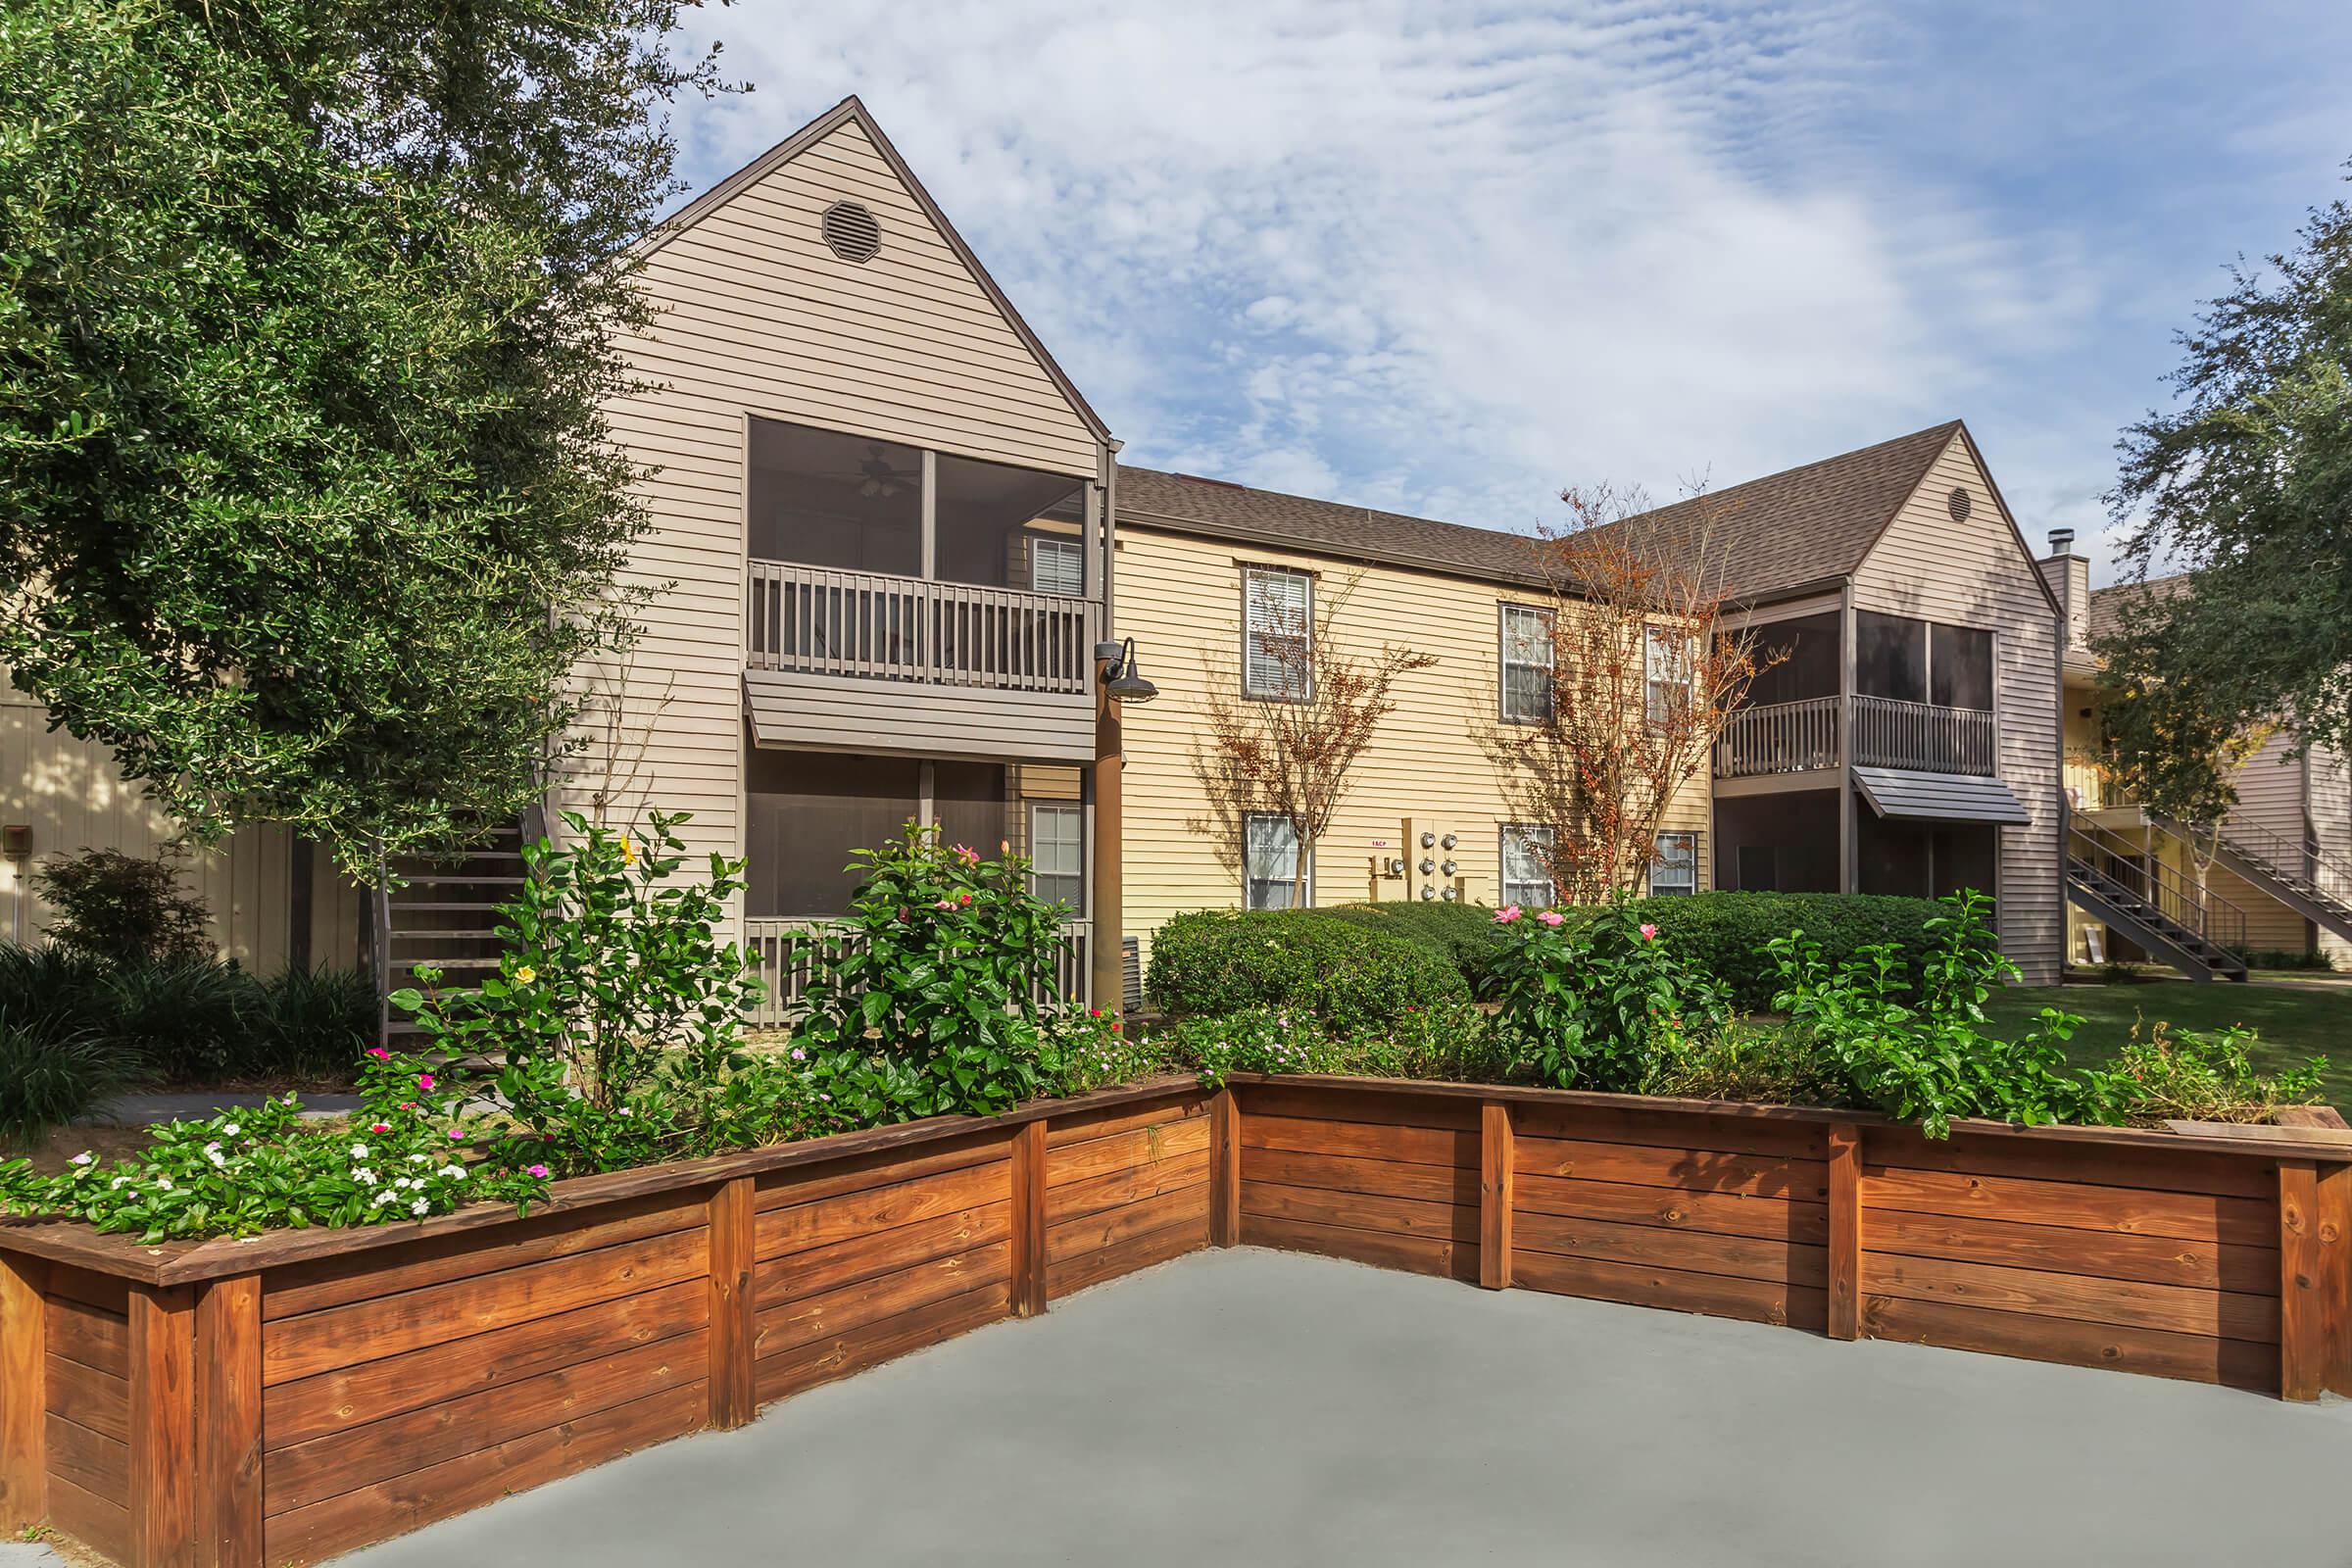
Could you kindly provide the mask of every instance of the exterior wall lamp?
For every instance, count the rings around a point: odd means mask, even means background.
[[[1158,696],[1157,687],[1142,676],[1138,667],[1135,639],[1131,635],[1122,642],[1103,642],[1096,644],[1095,657],[1105,663],[1102,675],[1107,696],[1124,703],[1146,704]]]

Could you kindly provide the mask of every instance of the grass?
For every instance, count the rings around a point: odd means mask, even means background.
[[[2265,1071],[2299,1065],[2315,1054],[2330,1057],[2326,1080],[2328,1101],[2352,1114],[2352,988],[2302,990],[2277,984],[2197,983],[2166,979],[2128,984],[2006,989],[1994,995],[1987,1006],[1995,1033],[2025,1028],[2041,1008],[2052,1005],[2085,1019],[2070,1045],[2069,1055],[2081,1064],[2098,1064],[2109,1060],[2128,1040],[2136,1022],[2145,1030],[2160,1020],[2178,1030],[2214,1031],[2238,1023],[2258,1031],[2261,1039],[2249,1054]]]

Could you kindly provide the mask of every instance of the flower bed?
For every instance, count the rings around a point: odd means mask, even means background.
[[[943,1118],[565,1182],[529,1217],[487,1203],[408,1225],[147,1247],[68,1224],[0,1226],[0,1526],[49,1521],[123,1563],[282,1564],[343,1551],[679,1434],[748,1421],[760,1405],[1210,1243],[1294,1249],[1467,1281],[1773,1322],[1840,1338],[1883,1338],[2234,1385],[2300,1398],[2352,1391],[2352,1135],[2332,1113],[2304,1113],[2306,1127],[2152,1130],[1959,1123],[1940,1141],[1874,1114],[1547,1090],[1236,1074],[1221,1093],[1181,1078],[1028,1105],[1001,1118]]]

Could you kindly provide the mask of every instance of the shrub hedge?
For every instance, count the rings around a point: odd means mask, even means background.
[[[1506,945],[1509,932],[1494,922],[1494,909],[1483,906],[1432,901],[1427,903],[1401,902],[1341,906],[1326,911],[1333,919],[1413,941],[1436,952],[1459,969],[1474,991],[1480,990],[1485,969]]]
[[[1259,1005],[1311,1012],[1328,1029],[1348,1030],[1389,1023],[1410,1010],[1463,1001],[1468,991],[1460,967],[1431,945],[1337,917],[1333,910],[1205,911],[1179,915],[1162,925],[1154,935],[1146,988],[1156,1006],[1177,1015],[1225,1014]]]
[[[1861,947],[1889,942],[1899,947],[1908,972],[1918,975],[1922,957],[1936,945],[1926,923],[1950,912],[1934,901],[1901,897],[1806,893],[1711,892],[1692,896],[1648,898],[1635,904],[1642,920],[1657,925],[1660,940],[1669,943],[1729,989],[1734,1006],[1749,1011],[1769,1009],[1778,983],[1775,960],[1766,949],[1767,942],[1799,929],[1821,948],[1824,960],[1833,970]]]

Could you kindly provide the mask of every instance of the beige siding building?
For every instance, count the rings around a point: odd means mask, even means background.
[[[2035,984],[2057,979],[2064,938],[2058,730],[2060,611],[1966,429],[1956,422],[1745,484],[1635,520],[1654,548],[1717,562],[1740,619],[1787,659],[1767,671],[1662,834],[1652,892],[1763,889],[1935,895],[1967,885],[1994,896],[2004,947]],[[1121,627],[1147,650],[1164,700],[1127,717],[1126,876],[1131,929],[1143,933],[1179,910],[1286,900],[1273,872],[1291,863],[1280,841],[1251,856],[1196,769],[1207,681],[1239,682],[1249,577],[1263,571],[1305,573],[1321,592],[1349,594],[1333,634],[1413,646],[1436,662],[1408,675],[1311,870],[1316,903],[1452,897],[1486,905],[1518,899],[1507,840],[1540,824],[1512,823],[1508,790],[1477,739],[1498,701],[1506,606],[1544,602],[1531,539],[1132,467],[1120,470],[1118,520]],[[1432,875],[1419,874],[1424,831],[1455,840]],[[1408,862],[1403,877],[1381,874],[1392,857]]]

